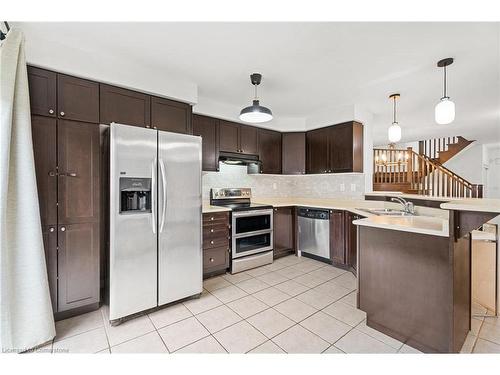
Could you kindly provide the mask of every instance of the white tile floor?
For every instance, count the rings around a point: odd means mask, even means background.
[[[204,281],[204,292],[200,298],[186,301],[134,319],[115,327],[109,326],[107,309],[104,305],[100,310],[65,320],[56,323],[57,336],[54,342],[43,347],[43,352],[66,353],[293,353],[420,353],[414,349],[367,326],[365,313],[356,308],[356,278],[350,273],[310,259],[290,256],[276,260],[273,264],[238,274],[215,277]],[[474,318],[471,331],[461,351],[468,353],[500,353],[500,320],[496,318]],[[476,314],[486,313],[484,309],[476,305],[472,308]]]

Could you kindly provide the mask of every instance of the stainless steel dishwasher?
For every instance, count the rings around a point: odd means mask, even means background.
[[[329,221],[330,217],[329,210],[325,209],[307,208],[300,207],[298,211],[298,230],[299,234],[298,243],[298,249],[302,254],[311,255],[316,258],[322,258],[322,260],[329,261],[330,255],[329,247],[330,239],[330,228]]]

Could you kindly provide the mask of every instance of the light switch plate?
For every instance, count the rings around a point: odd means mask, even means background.
[[[342,183],[340,185],[340,191],[345,191],[345,185],[346,184]]]
[[[356,184],[351,183],[351,190],[352,192],[356,191]]]

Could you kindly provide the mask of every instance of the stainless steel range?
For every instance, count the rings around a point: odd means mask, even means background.
[[[210,205],[230,207],[232,211],[232,248],[231,273],[235,273],[272,263],[273,259],[273,215],[272,206],[267,205],[251,203],[251,188],[213,188],[210,193]]]

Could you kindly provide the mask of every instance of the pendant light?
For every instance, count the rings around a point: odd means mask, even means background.
[[[258,73],[254,73],[250,75],[251,81],[255,88],[255,96],[252,105],[245,108],[241,110],[239,118],[243,121],[251,123],[260,123],[267,122],[273,119],[273,116],[271,110],[267,108],[260,105],[259,100],[257,94],[257,86],[261,83],[262,75]]]
[[[450,99],[447,95],[447,72],[446,68],[454,62],[454,58],[447,58],[439,61],[437,64],[438,67],[442,67],[444,70],[444,91],[443,96],[438,103],[435,108],[435,119],[436,123],[441,124],[448,124],[454,121],[455,117],[455,104]]]
[[[389,96],[390,99],[393,99],[393,121],[391,126],[389,127],[388,132],[388,136],[390,143],[395,143],[401,140],[401,128],[398,123],[397,121],[396,112],[396,101],[400,96],[401,95],[397,93]]]

